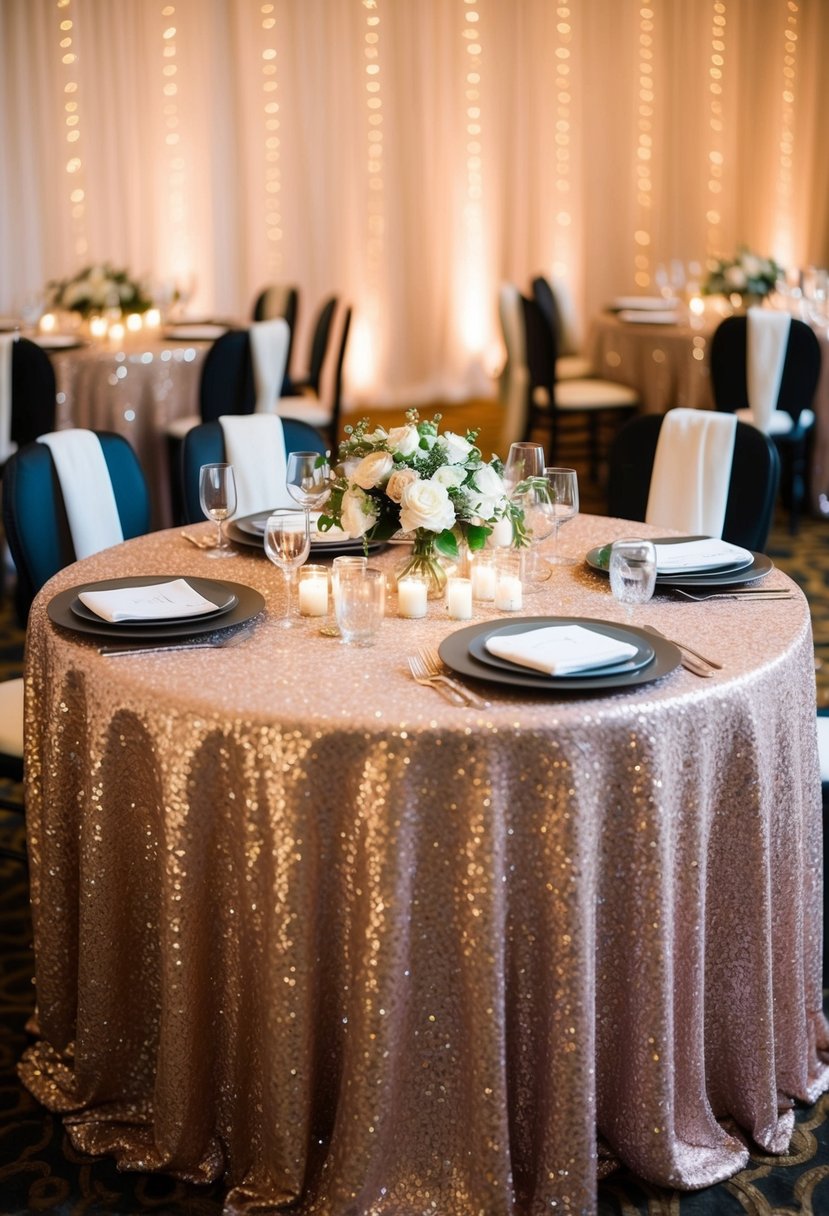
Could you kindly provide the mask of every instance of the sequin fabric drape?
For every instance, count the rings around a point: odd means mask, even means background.
[[[729,1117],[771,1153],[785,1150],[792,1126],[791,1098],[811,1100],[829,1084],[820,991],[821,833],[811,634],[806,602],[681,604],[663,596],[637,610],[639,617],[721,659],[725,670],[707,681],[681,669],[657,683],[612,696],[554,698],[490,688],[491,709],[456,709],[411,680],[404,657],[453,628],[437,605],[423,621],[386,620],[373,649],[347,648],[308,621],[290,635],[276,626],[282,578],[250,549],[221,569],[172,532],[135,540],[61,573],[33,606],[27,656],[28,817],[35,924],[38,1040],[20,1063],[24,1083],[48,1107],[61,1113],[77,1150],[114,1154],[123,1167],[228,1183],[226,1211],[416,1216],[595,1211],[597,1174],[614,1156],[658,1185],[698,1188],[734,1173],[747,1162],[746,1148],[717,1121]],[[240,648],[113,659],[47,621],[46,606],[54,591],[91,579],[141,573],[230,577],[262,589],[269,612]],[[602,576],[581,567],[557,570],[528,611],[623,619]],[[580,554],[631,526],[587,516],[562,531],[562,549]]]

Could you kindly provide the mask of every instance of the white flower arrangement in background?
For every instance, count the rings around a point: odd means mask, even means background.
[[[112,312],[129,313],[144,313],[153,306],[149,289],[139,281],[132,279],[126,269],[117,269],[107,262],[86,267],[68,279],[50,282],[47,287],[47,306],[51,309],[78,313],[84,317]]]
[[[717,294],[730,295],[735,293],[764,297],[772,291],[778,278],[784,273],[782,268],[771,259],[758,256],[745,247],[741,247],[735,257],[730,259],[713,259],[708,264],[708,277],[702,288],[703,294],[710,295]]]

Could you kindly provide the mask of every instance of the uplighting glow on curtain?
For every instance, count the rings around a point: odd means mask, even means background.
[[[192,311],[246,317],[256,292],[270,281],[295,282],[301,290],[300,357],[320,301],[334,292],[355,307],[346,383],[352,402],[424,401],[488,391],[502,354],[496,300],[503,278],[525,286],[535,272],[564,275],[586,318],[611,295],[652,288],[657,265],[731,253],[742,243],[796,266],[829,261],[829,160],[823,152],[824,66],[829,56],[829,5],[823,0],[279,0],[3,0],[0,10],[2,48],[0,162],[5,187],[0,219],[0,311],[13,314],[45,284],[94,259],[106,259],[157,279],[195,282]]]

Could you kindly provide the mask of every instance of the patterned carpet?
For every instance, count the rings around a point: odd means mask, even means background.
[[[0,1216],[23,1216],[30,1213],[95,1214],[155,1213],[159,1216],[219,1216],[223,1194],[219,1186],[198,1188],[162,1176],[118,1173],[111,1161],[89,1159],[73,1152],[59,1118],[41,1109],[16,1080],[15,1064],[27,1041],[25,1026],[33,1005],[31,930],[28,908],[27,874],[24,865],[0,858]],[[599,1215],[604,1216],[823,1216],[829,1213],[829,1094],[811,1108],[798,1109],[796,1130],[789,1154],[781,1159],[754,1153],[748,1168],[728,1182],[696,1193],[682,1193],[656,1188],[619,1169],[600,1186]],[[768,547],[776,562],[802,586],[812,605],[819,703],[829,706],[829,523],[805,520],[798,538],[790,539],[781,515]],[[9,611],[0,606],[0,678],[20,672],[23,636],[11,623]],[[23,831],[12,819],[0,811],[0,845],[22,840]],[[602,510],[600,494],[583,484],[583,509]]]

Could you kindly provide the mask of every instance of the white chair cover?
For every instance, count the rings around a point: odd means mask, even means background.
[[[39,436],[38,441],[49,447],[55,466],[65,507],[76,558],[81,559],[121,542],[124,538],[110,475],[99,439],[91,430],[71,429]]]
[[[222,416],[219,420],[222,427],[227,461],[233,466],[237,492],[237,516],[241,517],[280,506],[297,506],[286,490],[286,454],[282,422],[279,416],[264,414]]]
[[[251,323],[249,330],[256,398],[255,413],[272,414],[276,412],[284,376],[290,339],[290,328],[282,317],[271,320]]]
[[[769,309],[751,308],[747,311],[746,354],[747,394],[754,424],[765,433],[769,433],[779,393],[792,319],[788,313]]]
[[[729,488],[737,422],[736,415],[705,410],[678,408],[666,413],[660,432],[653,467],[645,521],[660,527],[674,529],[690,535],[722,536]]]
[[[15,451],[17,446],[11,439],[12,411],[12,365],[14,345],[17,335],[13,333],[7,334],[0,334],[0,462],[4,462]]]

